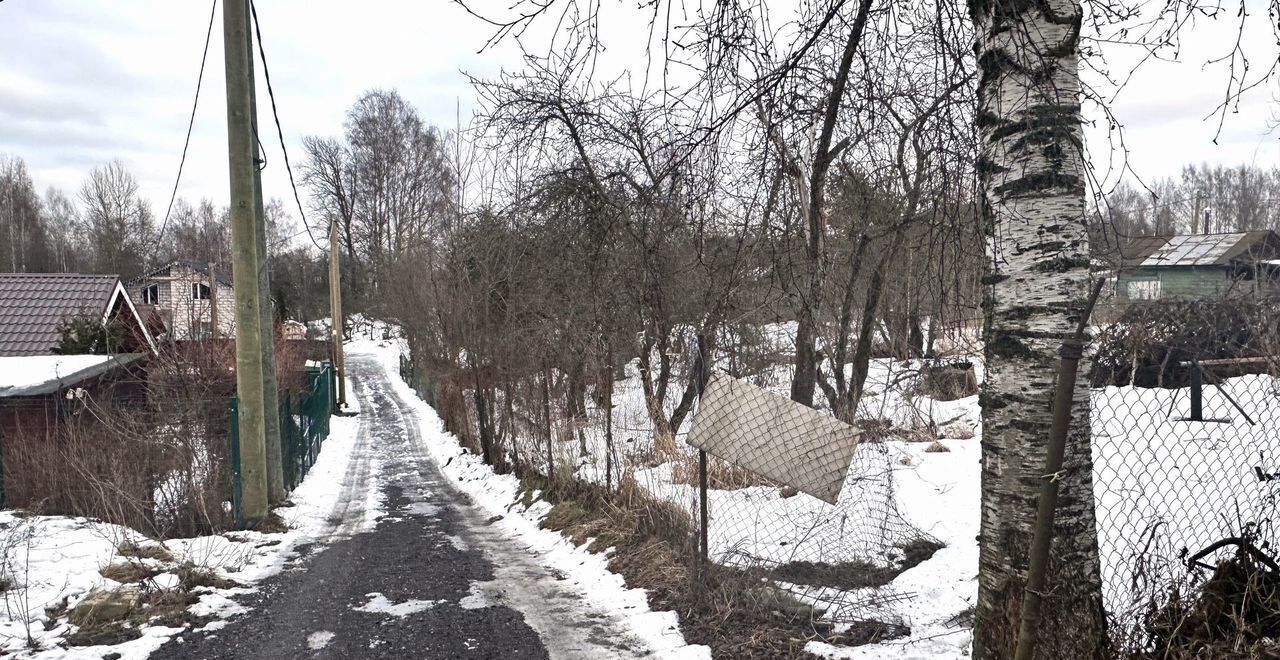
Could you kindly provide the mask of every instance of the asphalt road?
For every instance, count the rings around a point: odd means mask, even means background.
[[[446,481],[423,447],[416,419],[388,382],[389,377],[370,355],[349,357],[348,371],[362,410],[357,446],[342,485],[342,496],[331,517],[332,535],[321,543],[303,549],[285,571],[261,584],[259,590],[242,601],[250,610],[211,632],[190,631],[172,639],[151,657],[165,659],[367,658],[480,659],[621,659],[651,657],[610,618],[593,613],[579,595],[559,585],[560,576],[538,564],[536,553],[487,525],[487,516]],[[372,532],[354,532],[371,488],[382,489],[385,512]]]

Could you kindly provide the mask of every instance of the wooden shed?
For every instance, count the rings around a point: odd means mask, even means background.
[[[1122,303],[1161,301],[1184,301],[1233,297],[1280,296],[1280,238],[1273,230],[1247,232],[1140,237],[1130,239],[1120,246],[1116,274],[1116,300]]]
[[[45,355],[0,357],[0,460],[3,464],[3,486],[0,497],[6,506],[26,506],[44,497],[40,487],[49,460],[56,460],[56,435],[60,423],[69,417],[83,413],[90,402],[108,401],[144,408],[146,400],[145,354],[118,354],[114,355]]]

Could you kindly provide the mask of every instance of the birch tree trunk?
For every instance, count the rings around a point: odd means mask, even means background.
[[[981,396],[983,428],[979,594],[975,615],[974,657],[983,660],[1013,657],[1042,468],[1051,420],[1050,403],[1056,375],[1057,351],[1086,295],[1089,266],[1080,111],[1079,40],[1082,12],[1079,0],[969,0],[969,8],[976,31],[980,78],[977,123],[981,149],[978,166],[992,270],[985,279],[987,379]],[[1104,658],[1105,635],[1092,490],[1092,469],[1087,378],[1078,379],[1048,581],[1036,658]]]

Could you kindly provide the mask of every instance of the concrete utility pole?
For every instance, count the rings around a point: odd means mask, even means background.
[[[242,1],[232,0],[224,3],[224,42],[230,184],[230,214],[232,237],[233,279],[241,283],[236,293],[236,369],[243,514],[250,525],[267,517],[268,511],[264,386],[260,294],[256,285],[259,266],[254,215],[255,193],[254,139],[251,112],[251,80],[247,48],[248,22],[247,4]]]
[[[254,72],[254,46],[252,30],[246,30],[246,39],[251,123],[253,132],[254,178],[255,242],[258,256],[258,268],[256,280],[260,301],[264,404],[266,410],[265,421],[268,497],[271,504],[283,502],[287,494],[284,485],[278,386],[274,348],[274,316],[270,290],[270,278],[268,265],[269,253],[266,238],[266,221],[264,209],[260,165],[261,160],[259,126],[256,99],[256,80]],[[245,0],[245,6],[249,8],[249,1]]]
[[[345,359],[342,338],[343,319],[342,312],[339,237],[336,220],[330,218],[329,279],[331,307],[331,340],[333,348],[334,367],[337,371],[337,400],[339,407],[345,407]]]

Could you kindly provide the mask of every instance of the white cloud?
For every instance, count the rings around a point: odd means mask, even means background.
[[[56,185],[74,193],[89,168],[119,157],[139,176],[144,193],[162,214],[176,173],[210,11],[209,2],[159,0],[107,3],[96,0],[18,0],[0,4],[0,149],[26,158],[38,186]],[[277,0],[259,3],[267,54],[294,167],[302,160],[301,137],[340,134],[345,113],[360,92],[377,87],[395,87],[434,125],[453,128],[458,105],[464,120],[474,108],[474,95],[462,70],[485,76],[522,65],[516,45],[507,42],[484,54],[477,53],[493,29],[447,0],[373,0],[356,4],[334,0]],[[1131,165],[1145,178],[1175,175],[1186,162],[1280,164],[1280,141],[1265,132],[1272,110],[1273,84],[1256,89],[1229,118],[1215,146],[1216,120],[1202,121],[1219,101],[1226,72],[1202,64],[1234,44],[1232,16],[1217,22],[1202,21],[1188,30],[1178,63],[1154,61],[1145,65],[1112,107],[1125,125]],[[227,192],[223,55],[219,6],[194,130],[180,196],[225,200]],[[634,65],[636,76],[643,76],[643,57],[634,56],[649,36],[645,21],[634,16],[609,19],[603,26],[614,69]],[[259,101],[268,166],[264,174],[265,196],[292,199],[270,116],[265,84],[259,67]],[[1277,57],[1264,12],[1256,15],[1244,45],[1258,71]],[[1104,167],[1108,149],[1104,124],[1085,132],[1097,164]],[[509,3],[494,0],[477,4],[486,11],[507,13]],[[1113,71],[1120,71],[1127,55],[1113,48]]]

